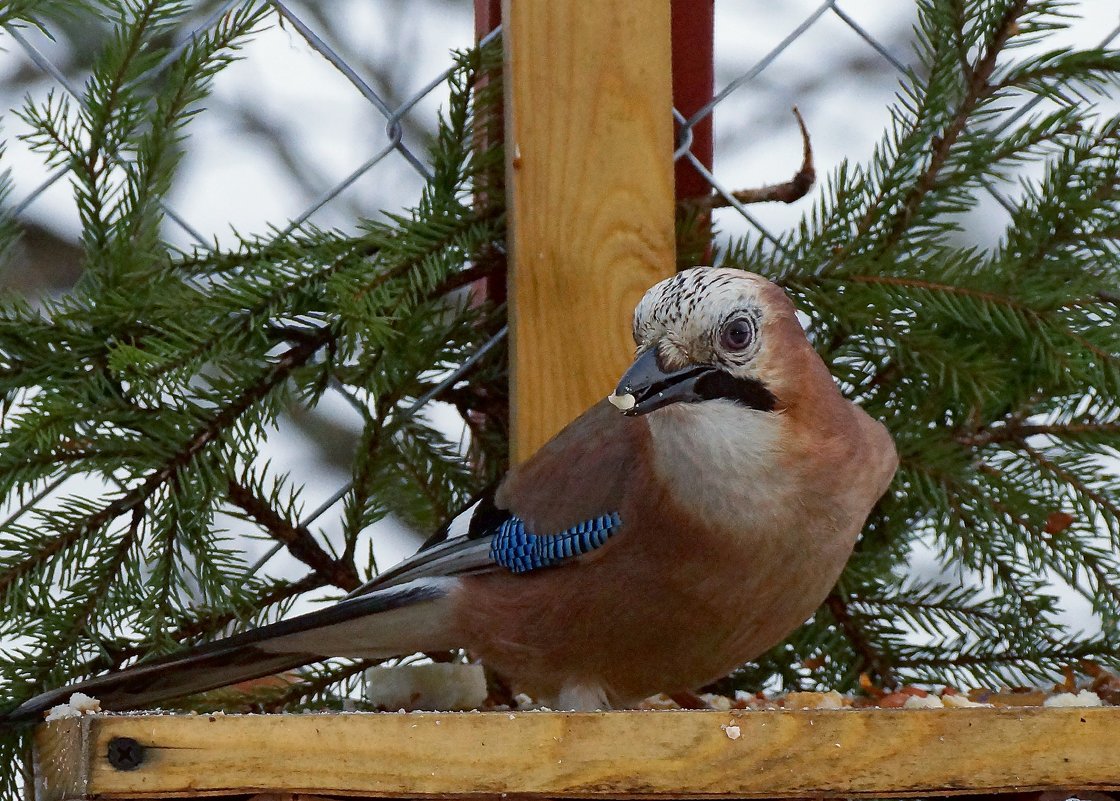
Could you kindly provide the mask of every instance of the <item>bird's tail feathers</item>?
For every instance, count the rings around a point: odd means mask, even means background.
[[[327,608],[265,626],[178,653],[38,695],[5,714],[0,713],[0,724],[36,722],[46,710],[67,700],[76,691],[99,699],[102,710],[115,711],[150,706],[161,702],[296,668],[329,657],[386,658],[423,650],[444,650],[455,646],[449,627],[447,581],[424,580],[348,599]]]

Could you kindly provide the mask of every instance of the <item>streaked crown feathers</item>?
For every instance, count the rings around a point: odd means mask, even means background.
[[[741,270],[710,267],[693,267],[655,284],[646,293],[635,309],[633,320],[633,335],[639,350],[656,346],[662,359],[671,366],[678,367],[690,363],[730,362],[729,366],[743,364],[756,354],[761,345],[758,335],[765,318],[767,301],[763,294],[771,285],[762,277]],[[738,319],[753,331],[754,339],[752,346],[731,355],[717,346],[720,332],[729,321]]]

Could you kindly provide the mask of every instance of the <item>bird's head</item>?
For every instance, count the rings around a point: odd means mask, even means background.
[[[781,360],[774,357],[779,351],[800,350],[808,345],[795,316],[794,308],[780,288],[757,275],[739,270],[697,266],[679,273],[651,287],[635,309],[632,332],[639,352],[609,400],[626,415],[641,415],[677,403],[694,403],[725,398],[756,410],[771,412],[780,404]]]

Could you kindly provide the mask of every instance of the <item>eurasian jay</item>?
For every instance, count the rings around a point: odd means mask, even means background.
[[[694,689],[713,681],[778,643],[817,608],[835,583],[874,504],[885,492],[897,467],[896,451],[887,430],[841,393],[797,321],[794,306],[779,287],[752,273],[698,266],[658,283],[641,299],[632,319],[637,356],[612,395],[589,409],[428,541],[414,557],[383,573],[338,604],[40,695],[10,712],[9,721],[33,719],[77,690],[96,696],[105,710],[133,708],[290,669],[328,657],[380,658],[465,647],[522,691],[552,708],[585,710],[630,706],[653,694]]]

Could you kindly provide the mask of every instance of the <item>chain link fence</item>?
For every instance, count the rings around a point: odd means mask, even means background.
[[[862,0],[787,3],[781,11],[761,3],[716,3],[716,89],[713,98],[688,119],[675,110],[679,133],[676,159],[685,161],[707,181],[716,196],[715,229],[725,235],[760,236],[777,247],[779,232],[795,224],[811,197],[792,207],[748,206],[736,194],[747,186],[785,181],[796,172],[801,156],[801,142],[792,116],[786,116],[791,105],[801,106],[813,143],[818,177],[829,174],[842,157],[857,161],[869,155],[890,121],[886,111],[907,71],[919,69],[910,46],[918,3],[893,3]],[[1120,14],[1106,3],[1084,0],[1070,4],[1070,28],[1058,42],[1083,47],[1110,47],[1120,42]],[[692,130],[709,116],[715,118],[715,169],[708,167],[692,150]],[[1039,95],[1006,112],[997,129],[1000,133],[1048,101]],[[984,185],[993,202],[1009,213],[1014,209],[1014,182],[1002,187],[989,182]],[[1041,50],[1055,46],[1048,38]]]
[[[165,204],[168,239],[184,249],[212,247],[232,237],[231,222],[281,237],[308,225],[343,226],[412,201],[429,172],[424,147],[444,92],[448,48],[469,45],[473,36],[470,2],[392,2],[381,0],[318,5],[270,0],[271,25],[261,36],[281,43],[268,49],[246,48],[234,92],[218,91],[210,104],[224,123],[206,128],[207,114],[190,131],[184,179]],[[705,178],[718,198],[715,222],[723,236],[747,233],[777,243],[777,233],[801,213],[743,205],[735,190],[795,172],[802,144],[785,110],[791,97],[802,105],[817,155],[818,175],[827,173],[833,160],[855,146],[857,159],[879,139],[898,78],[906,72],[914,4],[880,0],[772,3],[717,2],[716,94],[688,120],[677,112],[680,134],[675,158],[686,161]],[[365,403],[336,386],[337,398],[323,402],[324,418],[303,422],[303,434],[277,435],[277,447],[297,477],[306,477],[314,507],[298,525],[321,527],[318,535],[329,542],[336,512],[349,487],[343,462],[328,466],[291,452],[357,438],[357,416],[347,417],[347,405]],[[51,90],[81,98],[82,61],[78,54],[32,29],[4,29],[6,105],[18,104],[22,95],[41,100]],[[76,210],[68,203],[67,170],[18,169],[13,211],[45,258],[77,259]],[[197,4],[164,65],[242,0]],[[281,544],[245,539],[246,554],[254,572],[267,571],[279,577],[296,576],[295,565],[285,566]],[[692,152],[691,129],[713,114],[717,123],[714,170]],[[403,414],[429,411],[431,397],[463,375],[504,336],[504,330]],[[378,560],[384,565],[408,553],[415,543],[403,531],[379,545]],[[304,135],[324,104],[348,109],[335,119],[335,129]],[[22,504],[8,504],[7,516],[18,516],[60,487],[58,481]],[[20,289],[37,266],[30,256],[8,283]],[[1036,98],[1008,114],[1001,125],[1008,127],[1043,101]],[[1120,34],[1117,26],[1081,44],[1115,44]],[[1006,187],[988,186],[994,202],[1010,210]],[[1083,0],[1078,10],[1103,18],[1095,0]],[[72,274],[32,291],[60,291]],[[270,87],[269,99],[254,91],[254,80]],[[277,198],[300,198],[296,208],[287,208]],[[308,136],[322,140],[314,149],[300,143]],[[230,123],[229,106],[238,106],[238,124]],[[846,101],[853,91],[862,98],[855,104]],[[286,86],[294,93],[290,102],[283,100]],[[446,428],[464,430],[447,417]],[[322,78],[307,82],[308,69]],[[256,169],[270,174],[247,178]]]
[[[161,206],[166,216],[165,238],[186,251],[235,244],[236,237],[249,234],[285,237],[307,226],[353,228],[358,220],[401,209],[414,202],[424,182],[431,178],[426,145],[436,126],[436,114],[446,95],[450,48],[471,46],[473,37],[469,5],[439,24],[421,53],[413,53],[410,73],[403,79],[386,71],[384,59],[357,58],[353,41],[345,42],[343,18],[353,18],[357,3],[340,4],[333,21],[316,6],[269,0],[270,17],[228,72],[237,72],[247,61],[250,73],[262,68],[274,75],[305,67],[312,58],[333,104],[349,109],[339,116],[355,123],[350,131],[331,131],[348,152],[338,154],[328,173],[342,173],[324,184],[317,163],[334,147],[300,148],[300,122],[309,110],[294,103],[286,114],[268,119],[268,91],[246,98],[242,116],[227,113],[236,93],[222,75],[200,121],[215,113],[222,118],[225,130],[199,132],[193,125],[184,146],[186,182],[200,184],[199,190],[178,186]],[[24,152],[15,170],[15,196],[10,211],[25,230],[23,249],[27,252],[6,277],[8,285],[36,296],[65,290],[80,270],[77,211],[69,197],[68,167],[36,173],[33,154]],[[343,477],[350,464],[341,454],[326,453],[336,440],[357,441],[360,416],[347,413],[347,406],[364,407],[365,401],[338,384],[318,409],[295,413],[290,429],[277,431],[267,450],[302,480],[306,475],[305,496],[319,501],[296,525],[307,528],[318,523],[328,548],[341,502],[351,485]],[[0,38],[7,38],[9,72],[15,76],[5,97],[14,112],[24,99],[37,103],[59,91],[81,104],[86,56],[97,45],[53,39],[38,30],[7,26]],[[302,202],[280,224],[272,216],[239,213],[222,193],[233,193],[243,202],[276,206],[264,193],[276,178],[258,176],[248,191],[236,185],[246,137],[270,150],[273,159],[258,158],[266,172],[287,169],[301,178],[285,189]],[[152,82],[197,37],[206,33],[244,0],[198,3],[175,34],[176,42],[162,62],[150,71]],[[299,564],[282,556],[283,545],[245,536],[243,542],[252,575],[266,570],[278,578],[296,578]],[[28,499],[5,505],[8,524],[61,491],[99,491],[90,478],[59,478]],[[401,414],[410,417],[426,409],[433,398],[464,375],[505,336],[504,329]],[[46,285],[32,283],[20,272],[37,268],[37,260],[61,252],[75,263]],[[378,1],[374,19],[408,44],[401,30],[408,18],[406,4]],[[215,226],[209,200],[249,228],[235,231],[221,219]],[[414,548],[404,531],[386,540],[405,540],[389,550],[389,562]],[[206,149],[223,146],[206,137],[226,138],[230,153],[207,165]],[[328,443],[310,444],[320,457],[293,455],[326,430]],[[444,408],[443,427],[462,437],[463,426]],[[221,521],[236,533],[247,524],[230,518]],[[392,191],[360,191],[366,185],[393,187]],[[255,39],[282,40],[260,48]],[[399,47],[388,47],[393,61],[400,57]],[[54,247],[41,247],[44,239],[54,240]],[[9,124],[8,137],[21,132]],[[364,145],[369,149],[363,155],[353,152]]]

